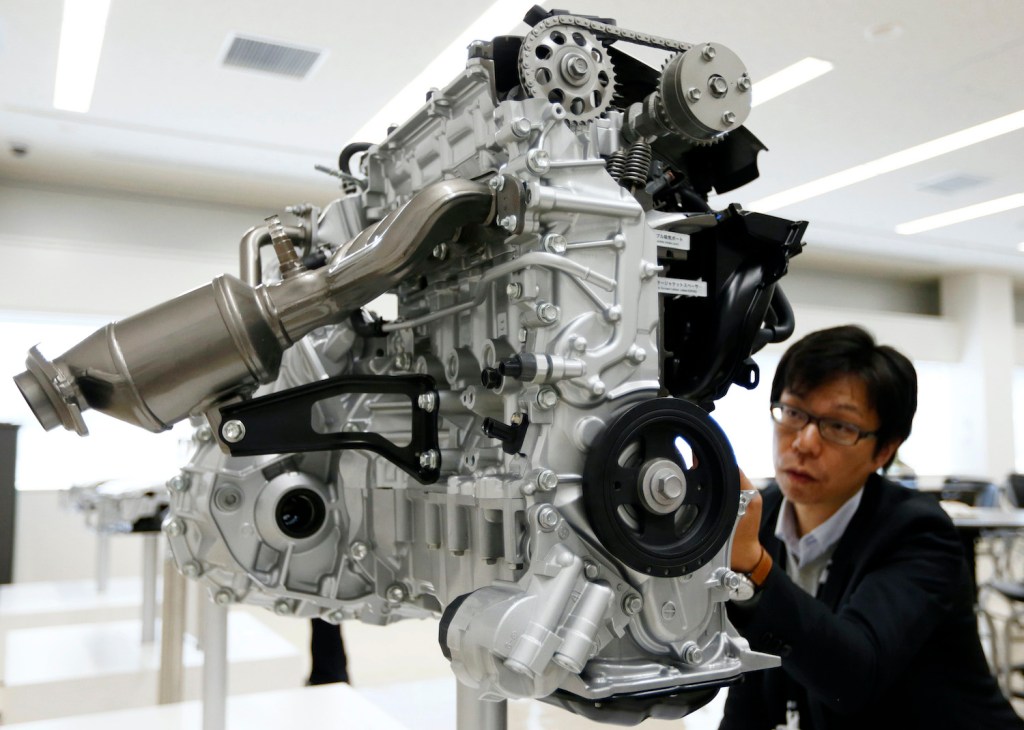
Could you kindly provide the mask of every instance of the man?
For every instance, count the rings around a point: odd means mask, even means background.
[[[749,574],[757,588],[751,600],[731,602],[728,615],[753,649],[781,655],[782,667],[752,674],[730,689],[721,729],[786,728],[787,718],[802,730],[908,728],[1024,728],[989,673],[977,632],[972,589],[962,548],[953,524],[934,499],[884,480],[877,472],[888,466],[909,434],[917,400],[916,372],[909,360],[891,347],[879,346],[862,328],[847,326],[812,333],[792,346],[780,361],[771,390],[776,481],[754,500],[737,528],[732,555],[732,569]]]

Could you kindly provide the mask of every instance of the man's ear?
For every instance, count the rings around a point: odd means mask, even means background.
[[[877,452],[873,458],[874,466],[873,471],[877,471],[887,464],[894,455],[901,444],[899,440],[893,440],[882,446]]]

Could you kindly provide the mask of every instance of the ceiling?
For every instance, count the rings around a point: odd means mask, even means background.
[[[453,44],[490,5],[479,0],[398,1],[280,0],[112,0],[91,109],[85,114],[57,111],[52,103],[63,0],[5,0],[0,8],[0,184],[98,188],[278,209],[295,202],[325,203],[337,193],[334,180],[313,170],[314,164],[334,165],[340,148],[397,95],[422,99],[428,87],[445,85],[460,68],[459,59],[424,72],[441,52]],[[761,178],[716,202],[747,202],[1024,108],[1024,3],[1019,0],[789,0],[643,1],[588,0],[569,6],[573,11],[617,18],[620,26],[691,42],[715,41],[737,52],[756,81],[810,55],[833,62],[834,71],[752,110],[747,125],[771,150],[760,157]],[[895,234],[897,223],[1024,191],[1024,129],[772,212],[810,221],[806,261],[872,270],[927,272],[976,267],[1008,271],[1024,283],[1024,208],[911,236]],[[235,33],[327,51],[307,78],[299,80],[221,65],[228,40]],[[530,3],[499,0],[506,13],[476,34],[482,38],[527,29],[513,23]],[[971,185],[946,193],[923,186],[961,177]],[[386,121],[366,140],[380,141]]]

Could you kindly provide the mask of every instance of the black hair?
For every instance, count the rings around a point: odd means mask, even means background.
[[[917,404],[917,375],[912,363],[907,357],[890,346],[877,344],[870,333],[854,324],[812,332],[789,348],[780,360],[772,383],[771,401],[778,402],[784,389],[799,394],[805,394],[842,375],[858,376],[866,386],[869,404],[877,412],[880,424],[877,431],[875,454],[892,442],[900,444],[909,436]],[[892,462],[891,457],[883,468],[888,469]]]

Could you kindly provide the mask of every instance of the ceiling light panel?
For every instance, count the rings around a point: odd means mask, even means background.
[[[912,235],[999,213],[1024,207],[1024,193],[1017,193],[938,214],[921,218],[896,225],[895,232],[904,235]]]
[[[812,57],[807,57],[755,83],[752,94],[752,107],[755,107],[811,81],[834,69],[833,63]]]
[[[110,0],[64,0],[64,5],[53,102],[55,108],[73,112],[86,113],[90,108],[109,12]]]

